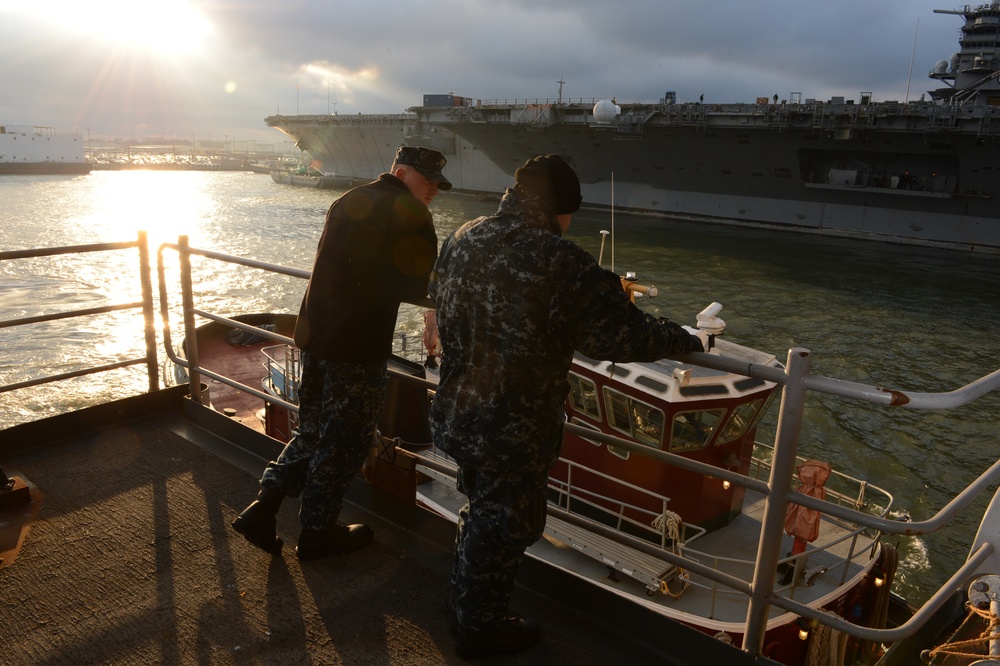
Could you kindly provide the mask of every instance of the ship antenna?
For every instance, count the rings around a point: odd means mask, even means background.
[[[908,98],[912,73],[913,64],[915,56],[915,52],[917,41],[917,35],[919,28],[919,16],[917,19],[915,33],[908,76],[905,98],[904,103],[908,103]]]
[[[612,171],[611,176],[611,272],[614,273],[614,207],[615,200],[614,195],[614,174]]]

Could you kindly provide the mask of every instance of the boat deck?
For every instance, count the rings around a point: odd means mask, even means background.
[[[694,616],[707,619],[706,624],[715,630],[741,635],[748,610],[748,597],[714,584],[708,579],[688,571],[682,572],[687,584],[678,579],[676,568],[666,561],[575,526],[549,515],[545,538],[527,549],[528,555],[557,567],[663,615],[683,621]],[[745,509],[730,525],[692,540],[686,554],[701,563],[747,581],[752,580],[754,559],[757,553],[764,503],[763,495],[748,490]],[[822,603],[833,599],[844,575],[842,561],[851,554],[851,541],[847,540],[811,554],[806,561],[804,579],[792,592],[788,585],[779,585],[777,591],[804,603]],[[434,510],[454,521],[465,500],[446,476],[429,469],[421,469],[432,478],[417,487],[418,498]],[[847,579],[862,575],[863,566],[869,566],[871,539],[862,536],[854,547],[855,558],[849,568]],[[829,544],[843,537],[848,531],[824,517],[817,545]],[[649,577],[667,580],[669,593],[649,591],[645,581]],[[769,625],[786,612],[772,606]],[[784,552],[791,552],[792,536],[783,535]],[[433,454],[421,453],[425,457],[435,458]]]
[[[227,378],[261,391],[267,372],[263,350],[276,345],[273,341],[254,337],[230,327],[211,322],[201,328],[198,335],[199,359],[203,367]],[[228,413],[231,417],[244,425],[261,433],[266,432],[263,401],[248,393],[215,379],[203,376],[200,381],[208,387],[207,398],[217,411]],[[296,316],[287,314],[251,314],[234,317],[240,322],[256,326],[270,326],[272,333],[292,337]],[[233,353],[233,349],[239,347],[247,353]],[[186,371],[181,370],[182,380],[187,381]]]
[[[265,461],[279,451],[281,444],[184,398],[187,386],[178,387],[0,431],[0,465],[8,475],[24,477],[32,488],[33,505],[0,514],[0,596],[4,620],[0,625],[0,654],[4,663],[100,663],[105,664],[192,663],[463,664],[454,654],[442,608],[455,526],[427,511],[394,499],[358,480],[349,494],[344,518],[370,522],[376,531],[375,544],[359,553],[301,564],[294,556],[298,501],[286,501],[278,517],[278,531],[287,544],[278,558],[252,547],[230,529],[229,523],[253,496]],[[532,562],[524,565],[513,608],[543,621],[543,639],[537,647],[502,661],[511,664],[579,664],[704,663],[740,663],[741,653],[727,648],[712,662],[712,655],[726,647],[702,634],[666,624],[656,616],[603,597],[590,586],[579,587],[562,574]]]

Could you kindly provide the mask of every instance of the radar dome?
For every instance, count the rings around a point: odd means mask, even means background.
[[[959,66],[960,58],[960,53],[954,53],[950,59],[950,67],[952,72],[957,72]]]
[[[948,61],[944,60],[939,60],[935,65],[933,70],[935,74],[946,74],[948,66]]]
[[[608,100],[600,100],[595,105],[593,109],[593,113],[595,121],[603,123],[611,123],[620,112],[620,107]]]

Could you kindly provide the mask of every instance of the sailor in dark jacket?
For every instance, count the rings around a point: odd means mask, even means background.
[[[549,155],[531,159],[515,173],[515,187],[507,190],[495,215],[467,222],[444,241],[430,284],[443,352],[439,386],[431,410],[431,429],[435,444],[456,459],[459,467],[459,488],[469,499],[460,516],[449,600],[450,619],[459,656],[470,658],[519,650],[534,644],[540,632],[537,623],[508,613],[508,604],[525,548],[541,537],[545,525],[547,476],[561,449],[568,372],[575,349],[594,359],[641,362],[703,350],[700,340],[676,324],[642,312],[627,297],[617,276],[601,268],[594,257],[561,236],[581,202],[579,181],[573,169],[559,156]]]
[[[259,497],[237,517],[232,526],[253,544],[269,552],[279,553],[283,542],[275,535],[276,513],[284,496],[301,496],[300,522],[303,528],[295,551],[301,560],[355,550],[369,543],[374,535],[368,525],[341,525],[338,521],[345,492],[369,453],[387,387],[386,368],[400,302],[426,299],[428,277],[436,256],[437,240],[428,206],[438,191],[452,187],[441,171],[446,161],[440,152],[420,147],[400,147],[389,173],[382,173],[377,180],[344,193],[328,210],[314,265],[297,321],[293,339],[302,351],[302,380],[299,389],[299,424],[292,440],[262,474]]]

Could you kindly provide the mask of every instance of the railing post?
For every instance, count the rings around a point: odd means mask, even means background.
[[[190,365],[188,369],[190,397],[198,404],[203,404],[200,387],[201,383],[199,370],[200,364],[193,309],[193,291],[188,236],[182,234],[178,239],[180,277],[182,293],[182,302],[185,336],[183,345],[185,355]]]
[[[803,378],[809,373],[810,351],[803,348],[791,348],[788,354],[786,368],[787,381],[784,387],[778,420],[772,464],[768,485],[769,489],[765,504],[750,600],[744,634],[743,649],[755,656],[761,653],[769,607],[769,597],[773,592],[777,574],[777,563],[781,556],[781,532],[783,528],[787,504],[787,496],[790,491],[803,415],[806,393]]]
[[[140,280],[142,296],[142,304],[146,353],[146,360],[149,392],[156,392],[159,388],[158,365],[156,348],[155,319],[150,271],[151,267],[148,243],[148,235],[146,231],[138,231],[138,244],[140,271]]]

